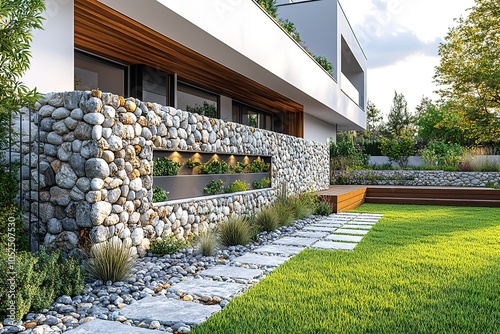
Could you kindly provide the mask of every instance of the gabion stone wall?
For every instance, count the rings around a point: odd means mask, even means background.
[[[225,220],[229,215],[248,213],[274,201],[274,191],[284,182],[290,193],[326,189],[329,185],[328,145],[308,141],[298,138],[193,114],[172,108],[98,91],[49,93],[37,104],[34,120],[40,131],[37,145],[40,149],[38,173],[32,173],[35,181],[40,180],[39,203],[31,204],[41,221],[38,235],[49,248],[62,248],[67,251],[83,247],[87,242],[97,243],[113,237],[132,245],[134,253],[145,255],[151,239],[172,233],[179,237],[187,237]],[[272,189],[247,192],[156,204],[151,202],[153,185],[152,168],[153,151],[156,148],[207,153],[222,153],[272,156]]]
[[[377,170],[360,170],[351,172],[333,171],[332,183],[369,185],[396,185],[419,186],[449,186],[472,187],[484,187],[487,183],[500,184],[500,172],[459,172],[431,171],[389,170],[385,171]]]

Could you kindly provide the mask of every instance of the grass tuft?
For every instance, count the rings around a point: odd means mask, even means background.
[[[255,229],[249,222],[248,218],[240,216],[241,217],[232,217],[227,221],[219,225],[219,235],[221,244],[225,246],[229,246],[244,245],[248,244],[255,235]]]
[[[195,247],[198,253],[204,256],[212,256],[216,253],[219,248],[219,237],[215,230],[210,229],[200,234],[195,240]]]
[[[89,259],[84,262],[83,267],[84,273],[89,277],[102,280],[104,282],[111,281],[113,282],[122,281],[129,277],[135,261],[130,255],[130,248],[125,245],[119,240],[112,239],[95,245],[91,249],[89,255]]]
[[[280,217],[278,216],[274,207],[269,207],[263,208],[253,217],[253,223],[258,226],[260,230],[270,232],[274,231],[281,226]]]

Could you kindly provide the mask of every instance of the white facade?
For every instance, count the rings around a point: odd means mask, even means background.
[[[99,0],[105,5],[158,32],[208,58],[249,78],[302,105],[304,109],[304,138],[325,142],[329,136],[335,136],[337,130],[360,130],[365,127],[366,119],[364,108],[366,96],[366,60],[340,7],[335,0],[314,1],[300,4],[301,9],[308,17],[293,17],[293,5],[279,7],[281,17],[289,17],[296,25],[310,50],[318,54],[325,54],[334,64],[336,81],[324,70],[253,1],[223,0]],[[37,33],[32,50],[33,55],[32,68],[26,77],[26,82],[43,92],[73,90],[74,81],[73,60],[73,1],[49,0],[47,4],[49,19],[44,22],[45,30]],[[359,91],[359,98],[356,102],[342,90],[342,77],[339,72],[341,68],[344,74]],[[226,110],[231,104],[230,99],[221,96],[221,118],[228,118],[231,110]],[[345,63],[352,54],[362,71]],[[343,50],[342,39],[351,51],[351,55]],[[319,18],[313,15],[319,10],[325,15]],[[47,45],[50,45],[51,54],[47,53]],[[308,34],[307,23],[312,27]],[[57,8],[57,12],[51,12],[52,8]],[[58,54],[52,54],[55,49]]]

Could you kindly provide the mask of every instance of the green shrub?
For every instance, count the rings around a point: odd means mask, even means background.
[[[182,164],[178,162],[174,162],[170,159],[163,157],[164,158],[159,158],[153,159],[153,175],[156,176],[173,176],[177,175],[180,168],[181,168]]]
[[[283,201],[277,201],[273,207],[277,216],[281,226],[287,226],[289,225],[296,219],[294,211],[292,207],[289,202]]]
[[[14,174],[15,173],[9,173],[8,168],[0,165],[0,207],[8,206],[12,205],[15,197],[16,197],[18,190],[18,183]]]
[[[201,163],[193,160],[194,159],[188,159],[186,163],[186,167],[192,169],[201,165]]]
[[[324,202],[317,202],[314,208],[313,214],[316,215],[328,216],[332,214],[333,212],[333,210],[330,205]]]
[[[253,223],[258,226],[260,230],[270,232],[275,231],[281,225],[280,218],[277,214],[274,207],[269,207],[263,208],[253,217]]]
[[[307,217],[311,215],[313,210],[313,206],[310,203],[299,196],[294,196],[289,198],[290,207],[292,208],[294,215],[296,219],[299,219]]]
[[[270,164],[266,163],[261,159],[260,158],[256,158],[247,166],[247,170],[251,173],[269,172],[270,166]]]
[[[338,140],[336,143],[331,137],[329,142],[330,156],[330,164],[331,170],[353,170],[360,169],[367,165],[369,156],[363,153],[363,147],[354,142],[353,134],[347,133],[348,134],[338,135]]]
[[[246,168],[247,168],[248,164],[243,163],[239,162],[237,162],[235,166],[230,166],[230,172],[233,173],[241,173],[245,172]]]
[[[381,150],[382,154],[388,157],[390,161],[396,161],[402,169],[408,166],[408,160],[411,155],[415,154],[416,148],[416,143],[414,139],[411,135],[404,134],[399,137],[387,138],[383,138],[381,142]]]
[[[225,174],[229,173],[229,166],[225,161],[219,160],[213,160],[201,165],[199,170],[199,174]]]
[[[159,256],[163,256],[167,254],[172,254],[182,249],[189,247],[189,242],[178,238],[172,234],[171,234],[166,237],[153,240],[151,243],[150,248],[151,252]]]
[[[233,182],[225,189],[226,194],[227,193],[232,193],[236,192],[245,191],[249,189],[248,184],[244,181],[237,180]]]
[[[256,189],[262,189],[270,187],[271,183],[271,180],[268,178],[262,178],[261,180],[257,180],[253,182],[253,188]]]
[[[159,202],[163,202],[168,200],[167,192],[162,188],[160,187],[154,187],[153,189],[153,193],[152,202],[154,203]]]
[[[433,141],[428,144],[426,148],[421,151],[421,156],[424,161],[429,165],[442,169],[449,167],[457,168],[461,160],[464,153],[464,149],[458,144],[452,143],[446,143],[442,141]]]
[[[83,278],[79,262],[73,259],[64,260],[60,252],[56,252],[48,253],[43,250],[35,254],[22,251],[15,252],[15,264],[9,263],[8,250],[5,246],[0,245],[0,301],[0,318],[3,319],[11,316],[8,308],[10,299],[9,298],[11,283],[14,282],[10,273],[15,272],[15,299],[16,305],[15,318],[20,319],[30,311],[38,312],[44,308],[48,308],[54,299],[62,295],[68,295],[73,296],[81,293],[83,289]]]
[[[24,229],[22,220],[20,214],[18,210],[18,206],[13,204],[7,204],[9,205],[0,206],[0,244],[4,244],[7,245],[8,241],[7,239],[11,236],[14,235],[16,247],[17,251],[29,251],[29,240],[28,233]],[[14,228],[14,232],[12,232],[12,228]]]
[[[326,57],[314,55],[313,57],[320,66],[324,69],[331,75],[333,75],[333,70],[334,68],[332,64],[328,61]]]
[[[210,229],[205,232],[199,235],[195,240],[195,247],[198,253],[204,256],[212,256],[216,253],[219,248],[219,237],[215,230]]]
[[[229,220],[219,225],[219,231],[220,241],[222,245],[226,246],[247,245],[255,235],[255,229],[249,222],[248,218],[244,217],[230,217]]]
[[[211,180],[204,188],[204,193],[209,194],[207,195],[212,195],[221,193],[223,190],[224,181],[222,180],[215,181],[217,180]]]
[[[84,263],[84,271],[86,275],[92,278],[99,279],[105,282],[110,281],[114,282],[121,281],[129,277],[135,261],[130,255],[130,247],[128,247],[119,240],[112,239],[105,242],[93,245],[89,254],[89,258]]]

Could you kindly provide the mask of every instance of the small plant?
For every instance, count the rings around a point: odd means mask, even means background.
[[[172,161],[171,159],[168,159],[165,157],[161,158],[159,158],[153,159],[153,175],[156,176],[173,176],[177,175],[178,172],[182,165],[181,163]]]
[[[399,137],[387,138],[383,138],[381,142],[381,153],[388,157],[391,162],[394,161],[398,163],[401,168],[404,168],[408,166],[409,157],[415,153],[416,149],[416,143],[413,137],[409,134],[404,134]]]
[[[219,160],[213,160],[201,165],[199,170],[199,174],[225,174],[229,173],[229,166],[225,161]]]
[[[229,220],[219,225],[219,233],[221,245],[228,246],[244,245],[249,243],[251,239],[255,236],[255,229],[249,222],[248,218],[244,217],[230,217]]]
[[[204,256],[212,256],[216,253],[219,248],[219,237],[215,230],[210,229],[205,232],[199,235],[195,240],[195,247],[198,253]]]
[[[130,255],[130,247],[128,247],[119,240],[112,239],[105,242],[95,244],[90,251],[88,260],[84,262],[84,271],[88,277],[102,280],[103,282],[110,281],[114,282],[121,281],[129,277],[135,261],[133,259]]]
[[[208,195],[212,195],[221,193],[223,190],[224,181],[222,180],[217,180],[219,181],[213,180],[211,180],[204,188],[204,193]]]
[[[233,182],[225,189],[226,194],[227,193],[232,193],[236,192],[245,191],[249,189],[248,185],[246,182],[238,180],[237,180]]]
[[[324,202],[317,202],[314,208],[313,214],[316,215],[328,216],[332,214],[333,210],[331,207],[331,206]]]
[[[273,207],[279,220],[281,226],[287,226],[291,224],[295,219],[294,211],[290,204],[288,203],[289,202],[277,201]]]
[[[168,199],[167,193],[164,189],[159,187],[155,187],[154,189],[153,187],[153,193],[152,202],[154,203],[167,201]]]
[[[299,196],[294,196],[289,198],[289,202],[292,209],[294,213],[295,218],[298,219],[304,218],[309,216],[312,214],[313,208],[308,202]]]
[[[253,221],[255,225],[259,227],[260,230],[270,232],[275,231],[281,225],[280,218],[273,207],[264,208],[260,211],[253,217]]]
[[[189,247],[189,242],[185,241],[186,240],[179,239],[172,234],[171,234],[166,237],[156,239],[151,242],[151,246],[150,248],[151,252],[161,257],[167,254],[172,254],[182,249]]]
[[[270,187],[271,183],[270,179],[268,178],[262,178],[261,180],[257,180],[253,182],[253,188],[256,189],[261,189]]]
[[[201,165],[201,163],[193,160],[194,159],[188,159],[186,163],[186,167],[192,169]]]
[[[334,68],[332,64],[328,61],[326,57],[314,55],[313,57],[320,66],[324,69],[331,75],[333,75],[333,70]]]
[[[264,162],[262,159],[258,158],[256,158],[249,164],[247,168],[250,173],[269,172],[270,166],[269,164]]]
[[[452,167],[456,169],[461,160],[464,153],[464,149],[458,144],[452,143],[449,144],[442,141],[433,141],[428,144],[426,148],[421,151],[421,155],[423,160],[429,165],[434,166],[441,169],[445,169],[448,167]]]
[[[244,163],[238,162],[237,162],[235,166],[230,166],[230,169],[231,173],[244,173],[246,168],[249,165]]]

